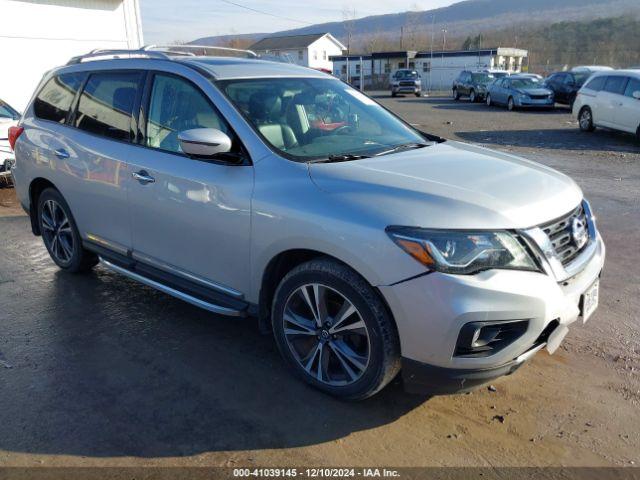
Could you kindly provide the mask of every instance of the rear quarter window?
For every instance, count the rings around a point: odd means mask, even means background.
[[[589,89],[595,91],[601,91],[604,87],[607,77],[605,76],[600,76],[594,78],[587,82],[587,83],[584,88]]]
[[[48,80],[39,92],[34,101],[34,114],[38,118],[64,124],[74,99],[74,98],[84,79],[85,73],[68,73],[55,76]]]

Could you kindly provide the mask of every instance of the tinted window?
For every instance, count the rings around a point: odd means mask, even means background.
[[[197,128],[215,128],[231,135],[229,128],[203,93],[188,81],[173,76],[158,74],[155,77],[151,95],[145,141],[147,146],[173,152],[181,152],[178,140],[178,134],[182,131]]]
[[[138,72],[109,72],[92,74],[89,78],[79,100],[75,123],[76,127],[91,133],[118,140],[131,141],[132,136],[131,127],[131,117],[142,74]]]
[[[608,76],[604,86],[604,91],[616,94],[622,94],[624,93],[628,78],[621,76]]]
[[[584,87],[595,91],[599,91],[603,89],[605,82],[607,78],[606,76],[600,76],[594,78],[588,82]]]
[[[624,94],[629,97],[633,97],[633,93],[639,91],[640,91],[640,80],[636,78],[629,78],[629,82],[628,83]]]
[[[593,72],[581,72],[579,73],[575,73],[571,75],[574,79],[576,85],[581,86],[591,77],[592,73]]]
[[[34,112],[36,117],[60,123],[64,123],[77,91],[81,85],[85,75],[84,73],[69,73],[52,77],[39,92],[34,102]]]
[[[563,78],[563,83],[566,85],[570,85],[575,84],[575,80],[573,76],[571,75],[564,75]]]
[[[492,74],[484,73],[473,73],[472,75],[471,73],[472,80],[474,83],[485,84],[491,83],[495,78]]]

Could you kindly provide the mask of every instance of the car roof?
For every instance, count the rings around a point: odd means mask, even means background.
[[[596,77],[607,76],[631,76],[636,78],[640,78],[640,71],[633,69],[625,69],[623,70],[605,70],[594,72],[592,78]]]
[[[213,56],[172,56],[168,55],[163,58],[119,58],[97,59],[72,63],[56,69],[58,73],[66,70],[77,71],[116,68],[130,68],[144,70],[146,65],[151,69],[159,62],[170,62],[176,64],[180,64],[206,72],[217,80],[248,78],[303,77],[334,78],[330,75],[314,69],[293,64],[260,59]]]

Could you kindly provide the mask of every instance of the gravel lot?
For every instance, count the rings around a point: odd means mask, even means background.
[[[397,381],[375,398],[355,404],[336,401],[304,386],[287,373],[270,338],[258,335],[256,322],[220,318],[122,278],[100,267],[87,276],[70,276],[55,269],[39,238],[33,237],[9,190],[0,188],[0,383],[0,465],[133,466],[251,466],[255,465],[342,466],[565,466],[640,465],[640,178],[640,144],[631,136],[601,131],[582,135],[566,109],[544,112],[514,112],[442,98],[389,98],[380,94],[377,99],[411,123],[441,136],[514,152],[559,169],[576,179],[593,205],[609,251],[598,310],[586,325],[575,325],[559,351],[551,357],[544,351],[512,376],[494,382],[496,392],[484,388],[467,395],[428,398],[405,394]]]

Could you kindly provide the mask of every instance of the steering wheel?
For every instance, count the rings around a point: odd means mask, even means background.
[[[352,125],[344,125],[340,127],[339,127],[334,130],[334,135],[342,135],[351,133],[355,133],[355,127]]]

